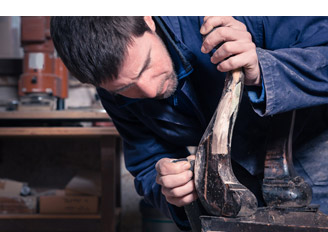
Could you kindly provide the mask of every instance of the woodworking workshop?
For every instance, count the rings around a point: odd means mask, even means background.
[[[0,16],[0,232],[236,232],[328,232],[328,17],[321,16],[74,16]]]

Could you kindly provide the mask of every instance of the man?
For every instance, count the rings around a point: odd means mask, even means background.
[[[245,73],[246,90],[235,127],[231,153],[236,176],[260,198],[260,186],[268,127],[271,115],[296,109],[305,108],[299,113],[296,128],[295,144],[315,136],[327,127],[328,79],[328,18],[310,17],[130,17],[53,17],[51,23],[51,33],[57,52],[73,75],[83,82],[90,83],[96,86],[104,107],[112,119],[124,141],[124,152],[127,169],[135,176],[135,186],[138,193],[144,196],[146,201],[173,219],[181,229],[188,229],[189,225],[182,206],[191,202],[197,198],[189,163],[185,162],[171,163],[173,159],[190,156],[186,146],[197,146],[217,106],[223,88],[225,72],[242,67]],[[309,173],[300,164],[297,168],[304,175]],[[309,121],[315,118],[316,123],[308,128]],[[322,197],[314,198],[314,202],[320,202]],[[320,209],[327,210],[327,205]],[[328,189],[327,183],[323,191]]]

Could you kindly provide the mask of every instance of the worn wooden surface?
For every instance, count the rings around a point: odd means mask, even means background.
[[[202,232],[278,232],[328,232],[328,216],[317,210],[317,207],[312,207],[287,209],[267,207],[265,208],[259,208],[254,215],[247,217],[234,218],[218,217],[213,217],[207,216],[201,217],[202,227]]]
[[[196,152],[195,171],[195,184],[200,201],[207,212],[211,215],[233,217],[250,215],[254,213],[257,207],[257,201],[254,195],[237,180],[232,170],[230,153],[231,149],[231,143],[234,124],[237,114],[240,101],[242,96],[243,84],[243,74],[240,69],[227,75],[223,92],[217,109],[203,136]]]
[[[319,211],[317,205],[309,205],[311,200],[311,188],[301,177],[297,175],[294,169],[292,159],[292,141],[295,112],[288,112],[283,114],[273,116],[267,148],[263,185],[263,196],[268,206],[262,208],[258,208],[254,214],[243,217],[232,218],[226,217],[201,216],[202,228],[202,232],[230,232],[234,231],[249,232],[260,232],[264,231],[269,232],[309,232],[328,232],[328,216]]]

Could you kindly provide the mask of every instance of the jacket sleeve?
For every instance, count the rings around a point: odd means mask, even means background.
[[[257,49],[266,95],[265,111],[256,111],[260,114],[267,115],[271,115],[292,110],[324,104],[328,104],[328,47],[310,47],[308,48],[289,48],[270,51],[259,48]]]
[[[176,207],[170,204],[166,201],[165,197],[161,192],[161,187],[156,182],[156,177],[157,173],[154,165],[162,158],[180,158],[188,156],[189,154],[188,150],[184,147],[178,147],[167,143],[153,132],[146,123],[142,123],[142,119],[138,119],[127,107],[118,106],[116,103],[106,90],[99,88],[97,90],[103,105],[121,136],[123,140],[123,144],[125,163],[127,170],[135,177],[134,182],[136,191],[139,195],[143,196],[146,202],[159,210],[168,217],[174,220],[177,225],[183,230],[190,230],[189,223],[183,208]]]
[[[255,110],[260,116],[271,115],[296,109],[320,105],[328,103],[328,17],[255,17],[253,18],[242,18],[253,37],[253,39],[257,46],[257,51],[265,94],[264,103],[253,97],[252,102]],[[262,92],[258,90],[258,98]]]

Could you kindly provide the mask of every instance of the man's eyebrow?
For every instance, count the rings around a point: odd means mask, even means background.
[[[144,63],[142,68],[136,77],[130,79],[134,80],[138,80],[141,76],[143,72],[147,69],[150,63],[151,59],[150,55],[151,51],[151,48],[148,53],[147,57]],[[117,94],[134,85],[135,85],[135,83],[131,83],[113,91],[112,92],[112,93]]]

